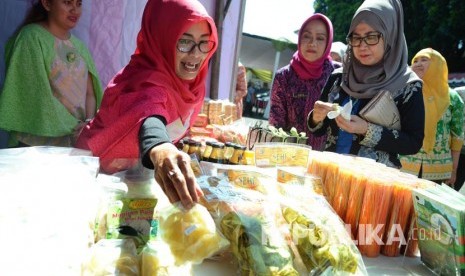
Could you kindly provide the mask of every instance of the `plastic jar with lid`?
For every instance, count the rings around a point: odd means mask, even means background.
[[[188,153],[189,155],[194,154],[196,155],[199,160],[200,156],[200,152],[201,142],[197,141],[191,139],[190,141],[189,139],[189,146]]]
[[[206,144],[205,148],[202,155],[202,161],[209,161],[209,158],[212,152],[212,143],[211,141],[207,141]]]
[[[214,142],[216,143],[212,143],[212,151],[209,158],[209,162],[223,164],[224,162],[224,144],[220,142]]]
[[[230,159],[229,160],[229,164],[233,164],[236,165],[241,164],[242,158],[243,158],[243,154],[246,149],[246,147],[242,145],[236,144],[234,146],[234,152]]]
[[[234,152],[234,149],[235,143],[231,142],[227,142],[225,143],[224,154],[224,163],[227,164],[229,163],[229,160],[232,156]]]
[[[182,150],[183,152],[188,153],[189,149],[189,140],[188,138],[184,138],[183,140],[182,138],[182,146],[183,144]]]

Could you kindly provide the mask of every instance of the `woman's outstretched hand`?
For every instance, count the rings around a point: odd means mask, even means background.
[[[155,147],[150,150],[150,158],[154,166],[154,172],[155,179],[162,189],[172,204],[180,200],[185,208],[190,209],[199,199],[203,194],[199,186],[197,185],[194,173],[190,165],[191,158],[185,153],[179,150],[172,143],[164,143]]]

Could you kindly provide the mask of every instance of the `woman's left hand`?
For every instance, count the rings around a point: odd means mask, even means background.
[[[351,117],[350,121],[348,121],[341,116],[336,117],[335,119],[337,124],[339,128],[349,133],[364,135],[366,134],[368,127],[368,122],[356,115],[351,115]]]
[[[452,171],[451,178],[450,178],[444,182],[446,183],[444,184],[450,185],[448,186],[454,187],[454,185],[456,181],[456,171]]]

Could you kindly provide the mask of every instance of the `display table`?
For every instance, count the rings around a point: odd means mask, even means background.
[[[408,257],[387,257],[382,255],[376,258],[369,258],[365,257],[363,258],[368,274],[371,275],[408,276],[408,275],[415,276],[419,275],[424,276],[435,275],[422,264],[419,257],[410,258]],[[194,275],[203,276],[214,276],[218,275],[227,276],[238,276],[236,272],[237,268],[230,262],[225,261],[221,262],[210,260],[205,260],[202,264],[194,266]]]
[[[410,275],[433,276],[435,274],[429,270],[426,266],[422,264],[420,257],[405,257],[401,256],[397,257],[388,257],[381,255],[375,258],[362,257],[366,268],[369,275],[386,275],[393,276],[397,275],[402,276]],[[193,274],[197,276],[214,276],[218,275],[227,276],[237,276],[237,267],[232,260],[224,259],[220,260],[205,260],[202,264],[193,266]],[[153,188],[158,197],[160,206],[169,204],[168,200],[158,185],[154,185]]]
[[[93,185],[84,185],[83,181],[89,184],[93,184],[86,172],[92,173],[93,166],[88,166],[89,159],[84,163],[75,161],[68,165],[64,164],[66,152],[58,152],[55,161],[50,158],[54,153],[47,152],[47,159],[38,153],[31,156],[38,157],[40,166],[31,161],[27,170],[22,169],[25,165],[24,160],[19,159],[20,152],[5,159],[4,150],[0,150],[0,181],[4,186],[2,197],[0,213],[0,225],[10,227],[3,227],[1,242],[4,246],[4,256],[0,262],[6,275],[80,275],[79,259],[88,243],[90,237],[82,237],[81,233],[85,233],[89,230],[85,224],[89,217],[89,211],[94,198],[89,196],[94,195]],[[421,263],[420,258],[386,257],[382,255],[376,258],[363,258],[367,271],[369,275],[434,275]],[[214,275],[237,275],[238,268],[232,260],[206,260],[201,264],[193,266],[193,274],[205,276]],[[153,171],[144,169],[140,179],[133,179],[133,183],[128,185],[128,189],[138,189],[142,186],[148,186],[154,191],[158,200],[157,209],[169,205],[168,199],[153,179]],[[104,181],[107,176],[99,174],[96,182]],[[65,170],[57,171],[57,162]],[[11,163],[17,159],[17,164]],[[12,170],[17,170],[17,176]],[[6,170],[7,166],[12,168]],[[75,167],[80,164],[85,165]]]

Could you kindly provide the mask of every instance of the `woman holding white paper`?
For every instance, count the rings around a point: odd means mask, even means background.
[[[342,69],[334,71],[324,88],[321,97],[315,104],[314,110],[308,114],[307,123],[310,130],[316,135],[328,134],[324,150],[370,158],[389,166],[399,168],[401,165],[397,154],[414,154],[421,148],[424,132],[424,124],[425,118],[422,94],[422,82],[409,68],[407,62],[407,47],[403,29],[403,14],[401,2],[397,0],[384,1],[378,0],[366,0],[358,9],[353,17],[347,38],[348,46]],[[381,91],[388,91],[393,99],[399,112],[401,126],[400,130],[365,120],[358,115],[365,105]],[[345,111],[345,116],[338,116],[334,119],[330,119],[326,116],[332,111]]]

